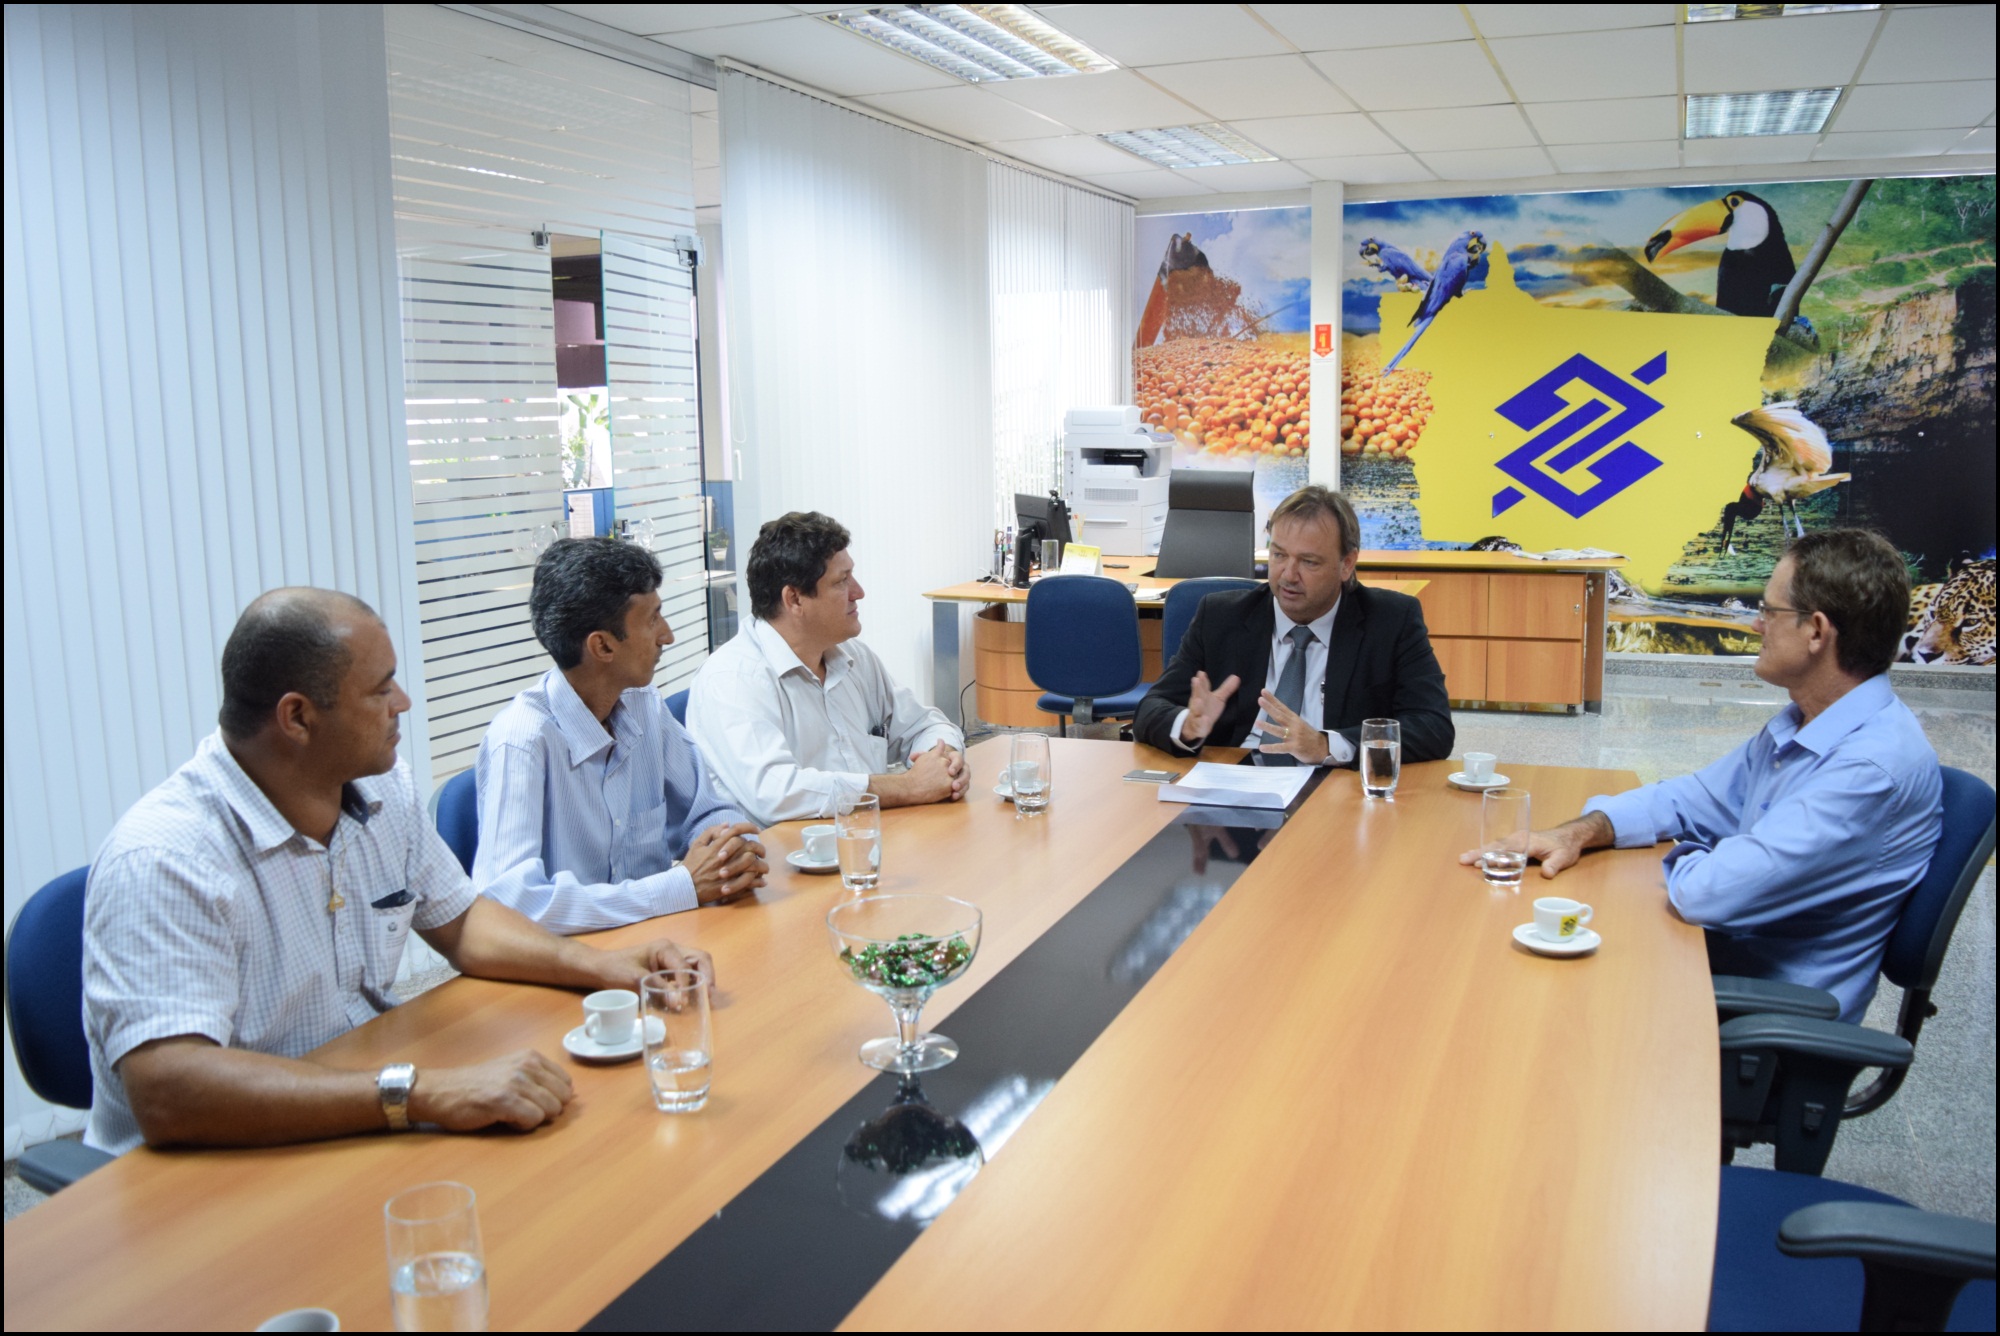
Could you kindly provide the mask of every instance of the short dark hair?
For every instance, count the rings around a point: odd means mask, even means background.
[[[581,663],[586,640],[599,630],[623,641],[630,599],[657,591],[664,576],[659,562],[643,546],[611,537],[562,538],[550,545],[537,562],[528,604],[534,633],[560,669],[568,670]]]
[[[222,701],[217,720],[225,736],[239,740],[251,738],[266,725],[276,704],[287,694],[299,693],[323,710],[336,705],[342,684],[352,664],[352,653],[336,621],[337,613],[361,614],[380,621],[373,609],[361,600],[341,592],[305,587],[272,589],[256,599],[243,611],[225,643],[221,657]]]
[[[1785,553],[1794,563],[1788,598],[1803,613],[1822,612],[1838,631],[1837,660],[1844,672],[1865,679],[1886,672],[1896,657],[1908,621],[1911,591],[1906,564],[1897,549],[1883,535],[1861,528],[1836,528],[1811,533],[1793,542]]]
[[[1340,492],[1320,484],[1309,484],[1286,497],[1272,512],[1267,523],[1267,532],[1281,520],[1297,519],[1309,522],[1330,514],[1340,531],[1340,553],[1343,558],[1358,552],[1360,547],[1359,523],[1353,507]]]
[[[791,512],[763,524],[745,566],[753,616],[769,622],[782,610],[782,595],[785,587],[797,588],[804,596],[813,597],[832,557],[849,546],[850,534],[840,523],[818,512]]]

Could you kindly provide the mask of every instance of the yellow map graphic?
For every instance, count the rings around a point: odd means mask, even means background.
[[[1757,442],[1730,419],[1760,405],[1760,379],[1774,322],[1753,318],[1569,309],[1542,305],[1517,287],[1504,248],[1493,248],[1485,289],[1468,291],[1445,306],[1402,364],[1434,373],[1427,387],[1435,409],[1414,460],[1423,533],[1428,541],[1470,542],[1487,535],[1504,535],[1531,551],[1596,546],[1628,555],[1627,578],[1653,589],[1693,537],[1717,525],[1722,507],[1738,495],[1757,453]],[[1495,410],[1578,353],[1586,356],[1662,405],[1659,411],[1561,474],[1549,472],[1547,461],[1560,447],[1542,450],[1537,468],[1573,493],[1583,494],[1598,481],[1589,468],[1625,439],[1661,461],[1660,467],[1577,518],[1495,467],[1550,423],[1524,430]],[[1384,350],[1399,345],[1422,294],[1394,293],[1380,301]],[[1578,380],[1557,391],[1572,407],[1606,397]],[[1665,373],[1648,385],[1634,379],[1633,373],[1665,353]],[[1512,485],[1525,498],[1494,516],[1494,495]]]

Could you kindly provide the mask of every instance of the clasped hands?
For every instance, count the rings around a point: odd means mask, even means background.
[[[1330,755],[1326,737],[1268,690],[1259,693],[1258,703],[1265,722],[1260,729],[1277,740],[1261,744],[1257,750],[1267,754],[1287,754],[1295,757],[1301,765],[1318,766]],[[1196,671],[1191,682],[1187,717],[1183,722],[1179,740],[1190,749],[1202,745],[1219,720],[1228,701],[1242,684],[1239,676],[1232,674],[1218,686],[1211,686],[1205,671]]]
[[[962,753],[940,740],[926,751],[914,753],[909,757],[910,766],[907,775],[927,801],[961,801],[967,791],[969,775]]]

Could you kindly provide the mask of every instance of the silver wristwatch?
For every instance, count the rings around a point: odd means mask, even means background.
[[[397,1131],[409,1130],[412,1126],[408,1113],[410,1097],[416,1078],[416,1069],[412,1064],[400,1063],[386,1066],[378,1073],[377,1084],[381,1108],[390,1129]]]

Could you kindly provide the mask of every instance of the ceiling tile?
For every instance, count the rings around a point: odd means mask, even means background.
[[[1549,145],[1548,152],[1562,172],[1613,172],[1663,169],[1680,166],[1678,139],[1661,141],[1615,142],[1572,145]]]
[[[1318,52],[1308,57],[1363,109],[1378,110],[1480,105],[1508,100],[1510,96],[1477,41],[1468,41],[1424,46],[1389,47],[1357,52]]]
[[[1411,154],[1386,154],[1378,155],[1299,159],[1293,163],[1316,179],[1361,184],[1379,184],[1431,180],[1434,175]]]
[[[1151,168],[1142,172],[1086,175],[1078,178],[1108,190],[1137,199],[1165,198],[1212,193],[1208,188],[1186,180],[1173,172],[1162,168]]]
[[[1789,18],[1693,24],[1684,28],[1685,91],[1691,93],[1764,91],[1840,85],[1852,80],[1879,18],[1875,12],[1857,12],[1798,16]]]
[[[1573,144],[1646,140],[1680,136],[1682,125],[1680,100],[1674,96],[1529,104],[1523,109],[1545,142]]]
[[[1346,50],[1465,40],[1473,36],[1456,4],[1407,4],[1367,6],[1315,4],[1256,4],[1256,12],[1302,50]]]
[[[1995,110],[1995,81],[1990,79],[1947,82],[1861,85],[1849,89],[1837,112],[1833,127],[1841,132],[1917,129],[1975,126]]]
[[[1949,151],[1956,154],[1977,153],[1991,154],[1995,152],[1996,138],[1996,128],[1988,126],[1973,129],[1967,136]]]
[[[1862,82],[1914,82],[1993,77],[1996,39],[1995,6],[1986,4],[1925,7],[1899,7],[1888,16],[1882,33],[1861,74]]]
[[[1813,156],[1815,161],[1844,160],[1890,157],[1934,156],[1950,151],[1965,135],[1961,129],[1917,130],[1825,134]]]
[[[696,208],[720,206],[721,201],[721,172],[718,166],[696,166],[693,173],[693,188],[694,200]]]
[[[1064,134],[1068,128],[995,95],[986,88],[966,85],[959,87],[873,95],[862,100],[889,113],[951,135],[976,142],[1047,137]]]
[[[674,34],[668,45],[710,58],[728,56],[839,95],[854,96],[922,88],[962,86],[958,79],[816,19],[795,17],[787,19]]]
[[[1756,136],[1686,140],[1683,145],[1683,163],[1689,166],[1721,166],[1766,163],[1803,163],[1809,161],[1811,150],[1818,141],[1819,135],[1796,135]]]
[[[1489,39],[1488,45],[1518,97],[1525,102],[1550,102],[1628,96],[1674,95],[1677,89],[1674,31],[1670,26],[1615,31]]]
[[[1379,113],[1374,119],[1405,148],[1424,154],[1440,151],[1467,151],[1532,146],[1537,142],[1533,131],[1512,103],[1502,103],[1488,106]]]
[[[712,166],[719,163],[719,123],[715,118],[697,115],[690,118],[692,130],[692,151],[694,163],[698,166]]]
[[[1331,86],[1301,55],[1286,55],[1155,66],[1142,70],[1143,76],[1186,100],[1217,120],[1353,111],[1352,103]]]
[[[1444,181],[1474,181],[1547,175],[1553,172],[1550,161],[1541,148],[1510,148],[1493,150],[1431,152],[1421,155],[1422,161]]]
[[[1399,146],[1360,113],[1285,117],[1232,121],[1229,125],[1258,145],[1283,158],[1363,155],[1396,152]]]
[[[1083,132],[1092,133],[1187,124],[1203,120],[1203,115],[1177,98],[1145,82],[1132,71],[1120,70],[1105,73],[1042,79],[1013,80],[995,84],[991,89],[996,95]]]
[[[791,6],[780,4],[558,4],[553,7],[632,34],[647,35],[679,32],[749,22],[794,17],[796,12]]]
[[[1244,164],[1173,170],[1176,176],[1223,193],[1234,193],[1294,189],[1308,185],[1311,178],[1294,165],[1286,162]]]
[[[1097,173],[1113,173],[1145,165],[1143,160],[1087,134],[1012,141],[992,145],[995,151],[1055,171],[1070,174]]]
[[[1474,4],[1467,6],[1480,32],[1489,38],[1628,28],[1674,24],[1676,4],[1546,5],[1508,4]]]
[[[1171,5],[1077,4],[1039,7],[1044,20],[1127,67],[1246,56],[1288,53],[1288,45],[1235,4],[1175,4]]]

